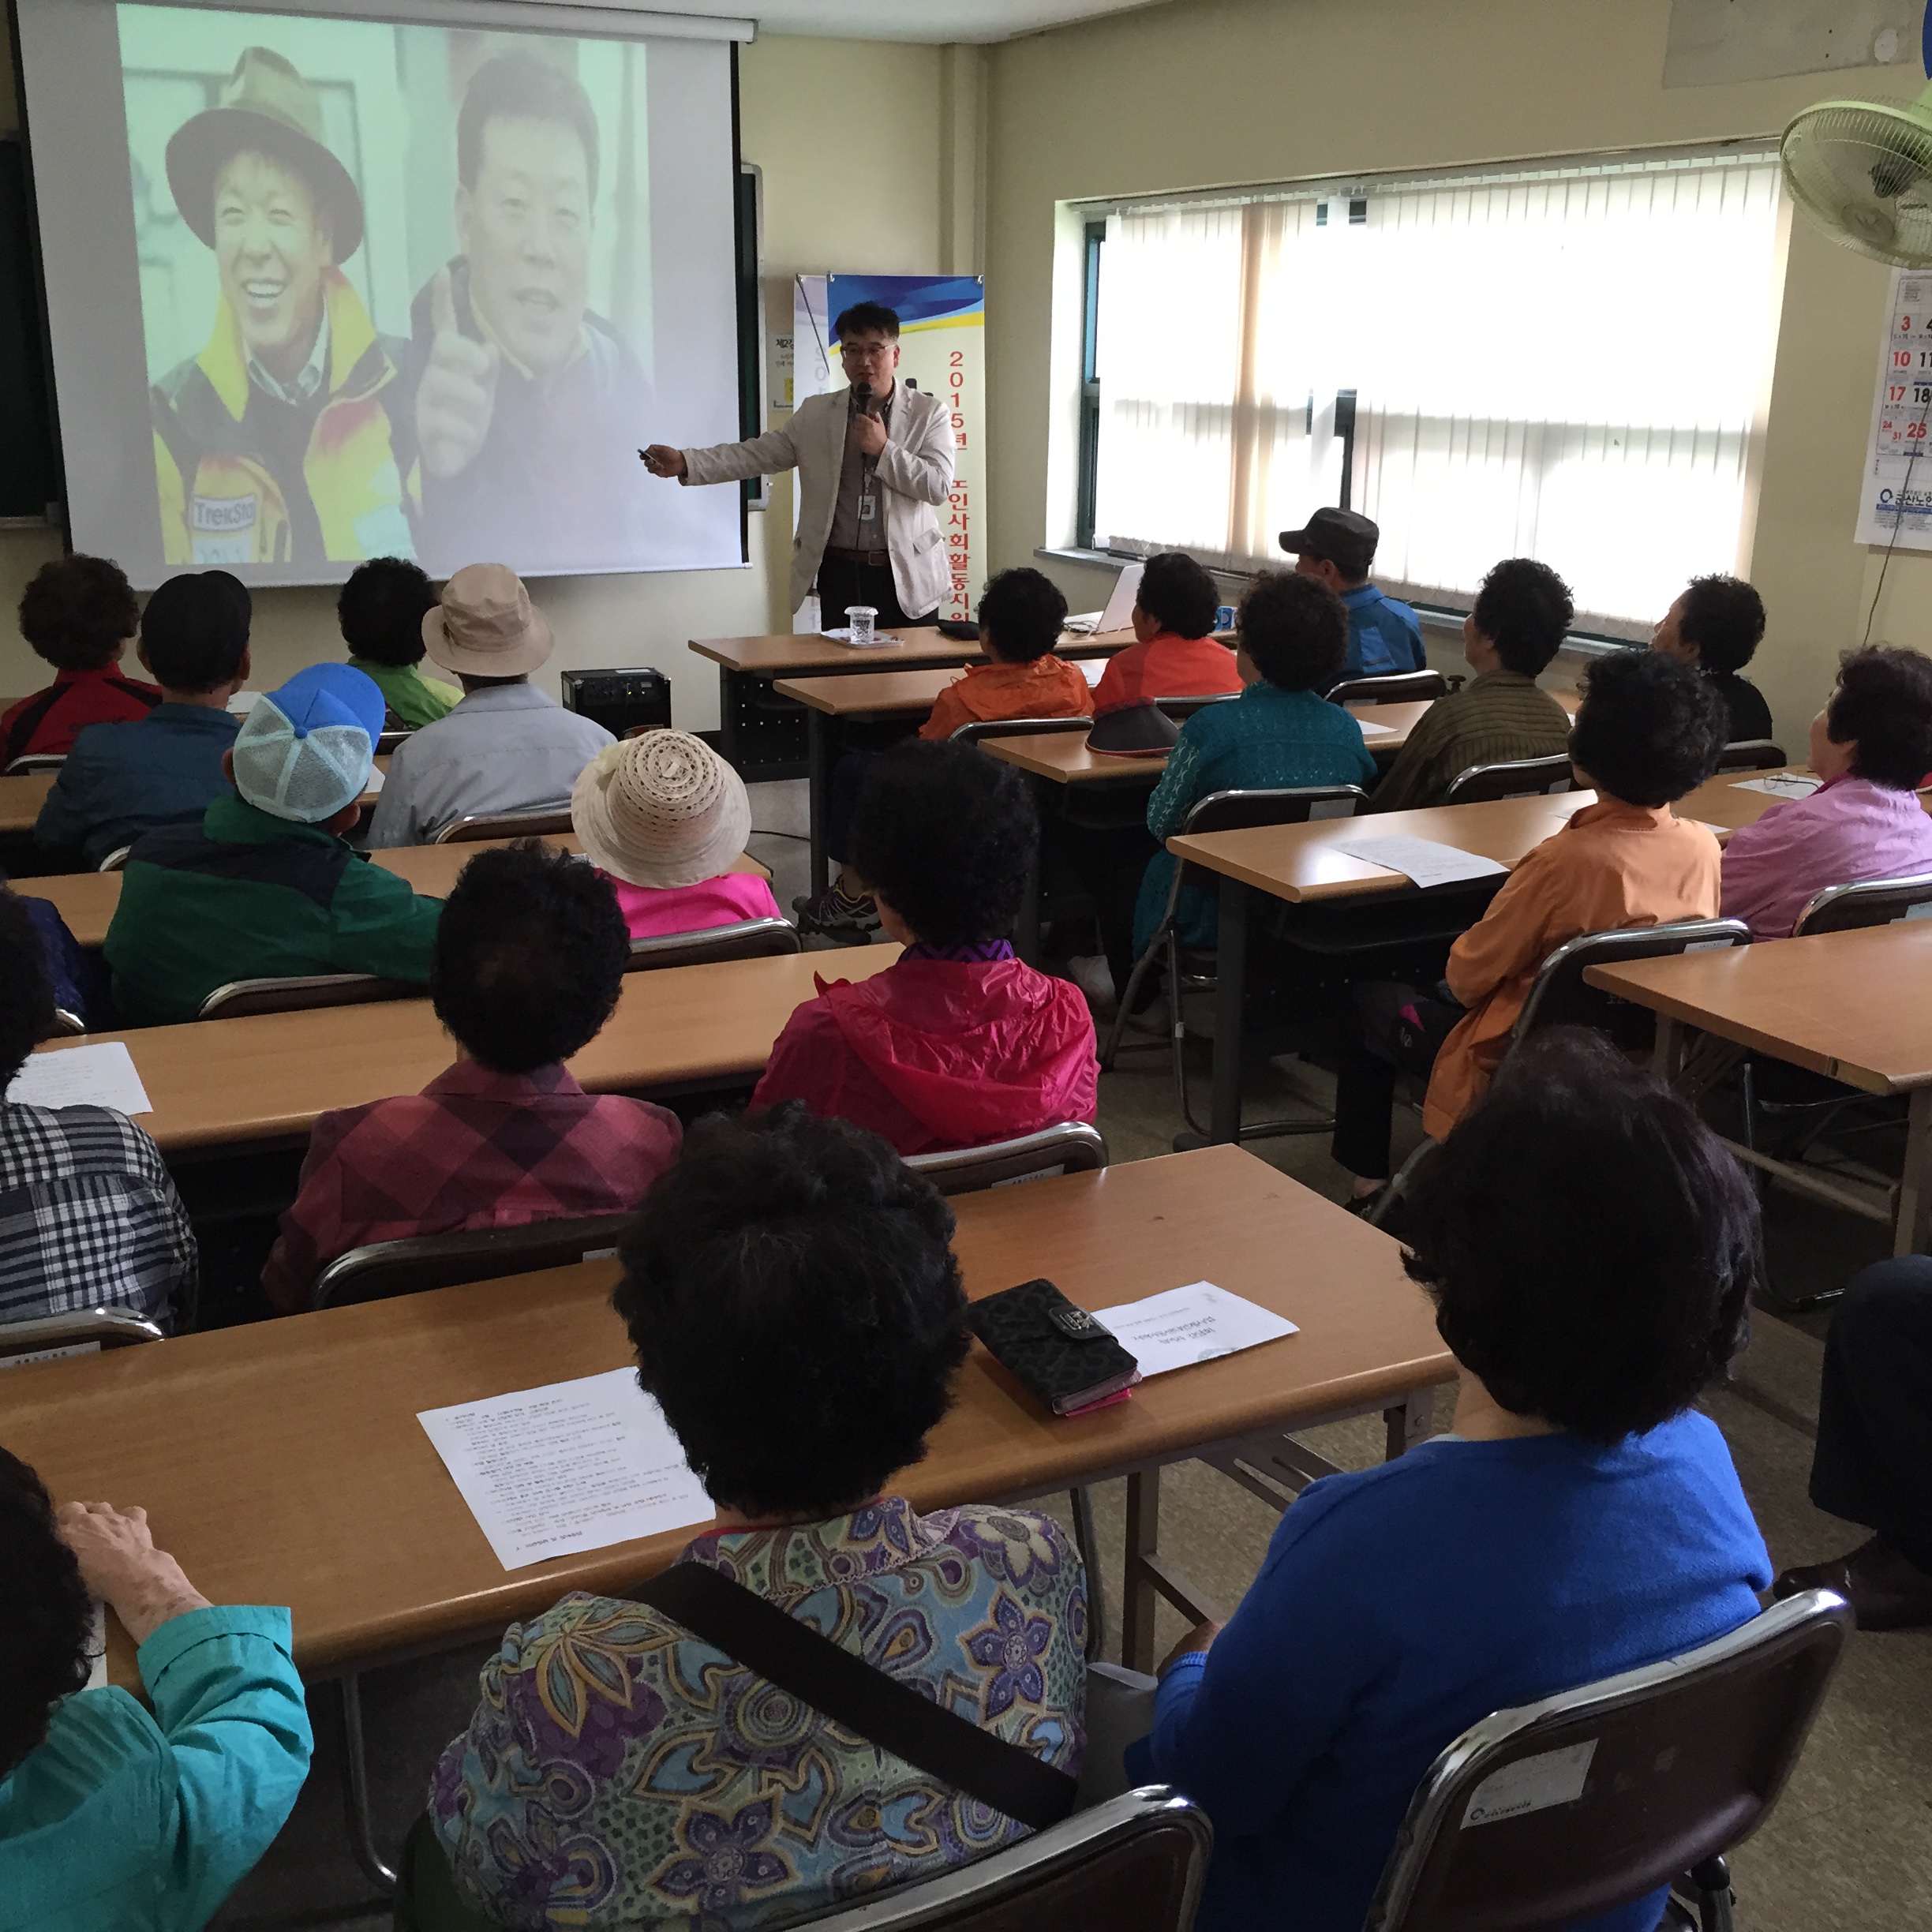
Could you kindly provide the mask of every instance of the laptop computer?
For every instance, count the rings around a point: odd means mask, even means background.
[[[1104,610],[1097,615],[1085,614],[1067,620],[1068,631],[1091,635],[1123,630],[1129,627],[1131,613],[1137,601],[1138,588],[1145,564],[1136,561],[1121,568]]]

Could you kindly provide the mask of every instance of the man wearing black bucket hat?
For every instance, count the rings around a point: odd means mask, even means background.
[[[151,390],[158,490],[167,561],[174,564],[287,564],[414,554],[402,481],[414,462],[413,416],[400,395],[401,346],[378,337],[361,299],[339,268],[362,243],[362,200],[346,168],[323,141],[314,92],[289,61],[266,47],[243,51],[219,102],[177,129],[166,151],[169,184],[184,221],[215,256],[220,295],[213,331],[200,354],[173,369]]]

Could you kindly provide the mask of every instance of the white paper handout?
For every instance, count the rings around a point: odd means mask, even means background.
[[[710,1521],[715,1511],[653,1399],[638,1388],[635,1369],[622,1369],[418,1413],[417,1417],[505,1570]]]
[[[1365,740],[1397,736],[1395,728],[1371,721],[1363,721],[1358,717],[1357,721]]]
[[[1231,1354],[1297,1332],[1297,1324],[1208,1282],[1200,1281],[1133,1302],[1095,1312],[1095,1316],[1136,1358],[1144,1378]]]
[[[899,646],[902,640],[896,635],[875,628],[871,643],[857,648],[882,649]],[[851,646],[854,642],[848,626],[823,628],[819,634],[825,637]]]
[[[1436,841],[1400,836],[1365,837],[1335,843],[1331,849],[1407,876],[1417,888],[1505,874],[1508,868],[1496,862]]]
[[[1732,788],[1748,789],[1781,799],[1800,799],[1809,796],[1820,788],[1822,781],[1815,777],[1796,773],[1780,773],[1740,781],[1735,781]]]
[[[1098,658],[1073,661],[1090,688],[1096,688],[1110,661],[1105,658]]]
[[[367,777],[364,788],[364,796],[381,792],[386,774],[383,768],[373,765]]]
[[[34,1052],[7,1089],[6,1100],[52,1109],[78,1105],[98,1105],[131,1116],[152,1111],[152,1106],[125,1044],[117,1040]]]

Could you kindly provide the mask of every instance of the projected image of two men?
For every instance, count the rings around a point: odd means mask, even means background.
[[[169,565],[316,564],[399,555],[444,572],[479,557],[504,560],[529,574],[650,562],[669,504],[651,492],[635,451],[653,406],[653,299],[643,44],[138,6],[118,10],[162,545]]]

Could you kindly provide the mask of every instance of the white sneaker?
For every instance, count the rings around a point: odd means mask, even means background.
[[[1104,955],[1074,957],[1067,962],[1066,976],[1080,990],[1096,1020],[1110,1017],[1117,1009],[1118,998],[1108,963]]]

